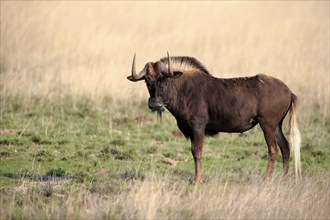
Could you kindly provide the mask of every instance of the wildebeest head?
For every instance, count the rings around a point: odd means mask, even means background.
[[[131,76],[126,77],[131,81],[136,82],[141,80],[145,80],[150,96],[148,101],[148,105],[151,110],[160,112],[163,111],[166,104],[164,99],[165,95],[168,91],[168,79],[180,77],[182,74],[182,72],[176,71],[172,71],[171,66],[169,54],[167,52],[167,63],[163,63],[162,61],[152,62],[148,62],[142,70],[138,73],[136,73],[135,58],[135,54],[133,59]]]

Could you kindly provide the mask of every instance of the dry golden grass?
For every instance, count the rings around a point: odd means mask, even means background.
[[[326,185],[326,179],[322,180],[314,175],[311,179],[303,180],[298,184],[278,181],[278,179],[269,183],[264,183],[253,180],[247,183],[237,183],[227,182],[226,178],[213,177],[212,181],[204,185],[188,190],[184,184],[173,183],[156,178],[137,185],[126,195],[120,198],[124,200],[119,203],[125,207],[121,214],[128,218],[149,219],[324,219],[328,218],[330,214],[327,207],[329,204],[329,191]]]
[[[14,195],[10,201],[6,201],[8,207],[0,212],[0,218],[5,219],[113,219],[329,219],[329,188],[327,188],[329,179],[322,174],[316,174],[300,181],[297,185],[295,182],[284,182],[277,179],[268,183],[264,183],[257,180],[251,180],[243,183],[238,178],[236,183],[228,180],[222,175],[213,177],[212,181],[197,187],[192,186],[187,187],[186,182],[171,181],[171,176],[159,176],[149,173],[144,181],[133,181],[130,189],[110,196],[106,194],[93,193],[85,187],[80,185],[71,186],[69,192],[59,193],[57,188],[66,187],[60,185],[54,186],[41,183],[26,183],[26,185],[9,190]],[[47,193],[52,195],[46,198]],[[23,203],[23,205],[16,204]]]
[[[187,55],[197,57],[215,75],[221,77],[230,77],[266,73],[282,79],[299,96],[303,112],[320,113],[324,116],[329,116],[329,1],[304,2],[174,2],[22,2],[1,1],[1,93],[5,96],[20,95],[27,103],[33,95],[49,98],[68,95],[77,96],[84,96],[98,102],[105,97],[111,97],[115,100],[129,100],[133,97],[146,99],[147,93],[143,83],[131,84],[125,77],[130,74],[130,70],[133,54],[137,52],[137,64],[140,69],[146,62],[158,60],[169,51],[171,55]]]

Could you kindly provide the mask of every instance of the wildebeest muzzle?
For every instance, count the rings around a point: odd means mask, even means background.
[[[164,109],[164,105],[160,97],[151,97],[153,98],[149,98],[148,103],[148,107],[153,111],[162,111]]]

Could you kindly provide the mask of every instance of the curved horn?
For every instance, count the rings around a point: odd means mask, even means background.
[[[134,54],[133,61],[132,65],[131,76],[128,76],[127,79],[129,79],[129,80],[134,82],[137,81],[141,80],[146,74],[146,65],[137,75],[136,72],[136,67],[135,62],[136,54]]]
[[[166,61],[166,60],[163,60],[163,62],[157,62],[158,66],[159,70],[160,68],[161,73],[163,73],[166,77],[170,77],[170,78],[174,77],[173,70],[172,72],[171,66],[170,59],[168,51],[167,54],[167,68],[164,62]]]
[[[135,52],[133,59],[131,72],[132,76],[136,76],[136,67],[135,62],[136,54]]]
[[[175,76],[174,75],[172,71],[170,61],[169,52],[167,51],[168,66],[168,73],[170,76],[171,77]]]

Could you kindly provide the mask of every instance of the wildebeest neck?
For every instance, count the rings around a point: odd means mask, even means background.
[[[193,109],[196,107],[191,106],[199,103],[201,96],[202,90],[207,86],[207,80],[210,76],[210,75],[194,73],[196,74],[193,74],[185,72],[180,78],[174,79],[170,79],[168,80],[166,88],[162,94],[161,98],[164,106],[176,117],[180,117],[184,115],[185,117],[188,115],[186,111],[189,109]],[[191,110],[189,113],[193,113]]]

